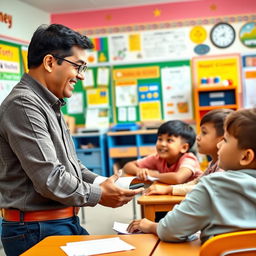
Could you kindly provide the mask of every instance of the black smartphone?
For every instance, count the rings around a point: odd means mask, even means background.
[[[145,184],[143,183],[138,183],[134,184],[130,184],[129,189],[135,189],[139,188],[144,187]]]

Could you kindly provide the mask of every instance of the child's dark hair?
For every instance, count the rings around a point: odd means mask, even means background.
[[[226,118],[229,114],[233,112],[233,110],[229,109],[216,109],[208,112],[203,116],[200,122],[200,126],[201,126],[206,123],[211,123],[213,124],[216,131],[217,136],[223,136],[224,134],[224,122]]]
[[[189,147],[189,148],[188,152],[194,144],[196,136],[195,132],[192,127],[188,124],[182,121],[178,120],[170,120],[172,121],[168,121],[162,124],[158,129],[157,135],[159,136],[163,134],[167,134],[170,136],[180,137],[188,143]]]
[[[229,134],[237,139],[238,143],[238,147],[241,149],[252,149],[256,155],[256,108],[252,108],[254,109],[244,109],[238,110],[232,113],[226,118],[225,123],[225,128],[228,133]]]

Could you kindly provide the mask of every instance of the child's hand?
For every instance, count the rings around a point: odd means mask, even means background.
[[[151,221],[145,218],[140,220],[135,220],[130,223],[127,229],[127,231],[131,233],[139,231],[141,231],[145,233],[152,233],[156,234],[157,224],[157,223]]]
[[[145,181],[147,180],[147,176],[149,175],[149,170],[145,168],[141,168],[137,173],[138,180],[139,179]]]
[[[157,184],[153,184],[155,185],[151,185],[147,190],[145,190],[144,194],[147,195],[159,194],[160,195],[171,194],[172,192],[172,187],[170,186],[163,185]]]

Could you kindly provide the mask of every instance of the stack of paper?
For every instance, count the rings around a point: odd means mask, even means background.
[[[69,256],[85,256],[99,254],[109,253],[113,252],[130,250],[135,249],[135,247],[125,242],[118,237],[114,237],[116,238],[110,238],[93,240],[77,242],[67,243],[66,246],[61,246],[61,249]]]

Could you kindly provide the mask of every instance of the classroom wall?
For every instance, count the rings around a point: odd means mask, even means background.
[[[50,14],[39,9],[35,8],[30,5],[14,0],[1,0],[0,8],[0,12],[7,15],[11,16],[11,21],[4,22],[1,18],[0,27],[0,39],[8,39],[17,42],[28,43],[31,38],[33,33],[39,25],[44,24],[50,24]]]
[[[205,55],[221,55],[238,53],[242,55],[251,54],[255,54],[255,48],[246,47],[239,38],[239,32],[244,23],[256,21],[256,4],[255,0],[204,0],[200,1],[190,1],[178,3],[168,3],[143,6],[116,8],[100,10],[83,11],[73,13],[51,14],[51,23],[60,23],[72,28],[96,40],[108,41],[107,46],[108,52],[104,61],[100,61],[99,55],[92,55],[95,62],[91,62],[91,54],[88,58],[89,67],[101,67],[101,65],[110,65],[113,69],[118,68],[114,65],[133,65],[147,63],[155,63],[166,62],[170,65],[176,61],[183,60],[190,60],[199,55],[196,49],[201,44],[209,49]],[[236,31],[236,35],[234,43],[225,49],[214,46],[210,39],[210,33],[214,25],[220,21],[224,21],[230,23]],[[197,26],[201,26],[206,31],[205,39],[200,42],[192,41],[191,32]],[[113,117],[114,122],[122,122],[117,118],[124,115],[118,115],[119,108],[113,113]],[[111,88],[113,96],[117,94],[113,81]],[[140,117],[135,121],[143,121],[145,118]],[[149,109],[149,102],[147,102],[145,108]],[[137,111],[137,116],[141,116],[141,111]],[[184,85],[192,83],[183,81]],[[160,82],[161,86],[163,86],[163,81]],[[190,103],[192,98],[192,92],[190,92],[191,96]],[[118,52],[125,52],[123,55]],[[137,78],[137,85],[140,86]],[[150,116],[152,119],[152,112]]]
[[[84,11],[73,13],[51,14],[51,23],[60,23],[68,26],[90,37],[97,36],[105,36],[130,34],[135,32],[144,33],[144,31],[163,30],[168,30],[175,34],[182,33],[186,35],[182,43],[187,47],[182,52],[172,56],[161,54],[155,59],[169,60],[190,59],[198,55],[195,48],[197,44],[192,42],[190,36],[191,29],[197,26],[202,26],[206,31],[206,38],[203,43],[209,50],[206,55],[217,55],[233,53],[247,54],[251,54],[255,52],[255,48],[250,48],[243,45],[239,39],[239,32],[241,28],[245,23],[256,19],[256,0],[237,0],[233,1],[229,0],[224,1],[220,0],[206,0],[202,1],[192,1],[177,3],[170,3],[131,7],[89,11]],[[210,32],[215,23],[222,21],[232,24],[236,32],[236,38],[233,44],[225,49],[216,47],[210,42]],[[110,49],[114,45],[110,37]],[[128,60],[122,60],[124,63]]]
[[[51,14],[51,23],[61,23],[75,29],[103,27],[108,26],[117,26],[121,25],[165,21],[174,20],[195,19],[209,17],[232,15],[239,14],[256,13],[256,0],[206,0],[202,1],[192,1],[177,3],[170,3],[124,8],[119,8],[90,11],[84,11],[73,13],[67,13]]]

